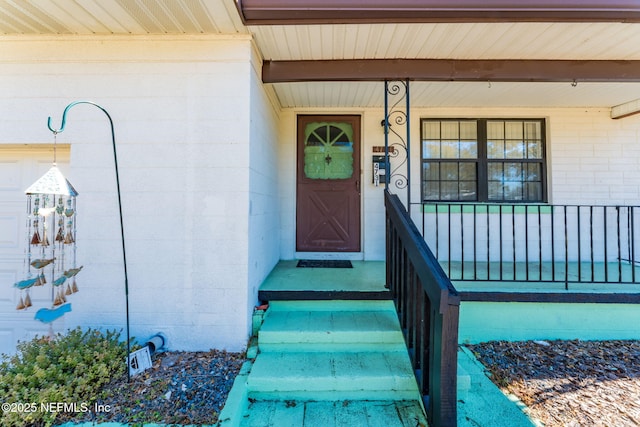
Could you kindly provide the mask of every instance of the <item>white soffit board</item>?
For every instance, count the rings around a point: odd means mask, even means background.
[[[109,34],[143,35],[154,34],[246,34],[247,30],[242,23],[233,0],[73,0],[0,0],[0,34],[74,34],[87,35],[98,34],[102,35]]]
[[[273,26],[249,27],[266,60],[367,59],[401,58],[454,59],[520,59],[627,60],[640,59],[640,25],[617,23],[454,23],[440,24],[370,24],[366,25],[344,24],[339,25]]]
[[[507,82],[411,82],[410,89],[412,107],[582,107],[605,108],[631,101],[640,91],[640,83],[578,83],[575,87],[570,83],[529,83]],[[278,83],[273,86],[282,108],[321,108],[325,107],[344,108],[354,107],[363,108],[382,108],[384,104],[384,86],[382,82],[306,82],[304,83]]]

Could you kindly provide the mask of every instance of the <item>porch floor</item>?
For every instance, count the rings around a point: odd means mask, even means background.
[[[385,261],[352,261],[353,268],[296,268],[297,260],[288,260],[280,261],[269,275],[259,289],[259,299],[263,301],[290,300],[385,300],[391,298],[389,291],[385,287]]]
[[[477,261],[453,262],[440,261],[443,270],[452,281],[457,290],[461,292],[475,291],[492,292],[562,292],[607,293],[635,293],[640,292],[640,265],[634,265],[628,262],[593,263],[585,262],[554,262],[529,262],[528,266],[523,262],[495,262]]]

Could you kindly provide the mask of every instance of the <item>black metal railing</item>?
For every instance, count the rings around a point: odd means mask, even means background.
[[[386,281],[394,300],[420,390],[424,400],[430,425],[437,426],[456,426],[457,411],[456,407],[458,331],[460,297],[423,239],[418,229],[411,219],[397,196],[385,191],[386,221]]]
[[[632,206],[525,205],[503,204],[496,205],[452,203],[417,204],[421,208],[420,219],[424,239],[431,248],[451,280],[490,281],[498,280],[579,283],[638,283],[640,279],[639,253],[640,233],[636,228],[640,217],[640,208]],[[414,207],[414,219],[417,214]]]

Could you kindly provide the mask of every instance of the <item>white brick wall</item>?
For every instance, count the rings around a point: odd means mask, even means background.
[[[553,190],[553,203],[612,204],[640,205],[640,117],[633,116],[617,120],[610,119],[608,110],[595,110],[576,109],[554,111],[550,118],[550,129]]]
[[[248,295],[250,176],[249,154],[251,133],[246,130],[251,116],[251,43],[246,37],[149,37],[85,38],[44,37],[38,38],[7,38],[0,41],[0,105],[2,129],[0,143],[52,143],[52,135],[46,127],[46,116],[53,116],[53,127],[59,127],[62,110],[71,101],[89,99],[103,106],[113,117],[117,141],[129,272],[129,289],[132,334],[142,341],[159,330],[167,335],[171,348],[185,350],[205,350],[213,347],[240,350],[245,346],[250,324],[246,306],[253,304]],[[71,144],[71,171],[68,178],[79,189],[78,256],[85,268],[78,279],[81,292],[74,297],[73,312],[67,315],[68,325],[124,328],[124,289],[111,140],[107,117],[95,107],[80,105],[69,111],[66,129],[57,139]]]
[[[251,316],[254,303],[258,303],[257,296],[259,287],[280,258],[280,231],[278,170],[278,128],[279,122],[277,105],[268,89],[261,82],[261,62],[254,52],[252,60],[251,86],[250,151],[250,182],[249,229],[248,302],[247,313]]]

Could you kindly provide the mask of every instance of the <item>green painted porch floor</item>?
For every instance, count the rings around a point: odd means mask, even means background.
[[[557,292],[561,291],[593,293],[631,293],[638,292],[640,288],[640,265],[625,262],[581,262],[554,262],[531,262],[527,265],[523,262],[477,262],[467,261],[463,262],[457,261],[447,262],[442,260],[440,263],[444,271],[450,278],[458,291],[472,291],[551,292]],[[475,276],[479,280],[472,280]]]
[[[326,300],[345,299],[349,300],[368,299],[390,299],[389,292],[385,287],[385,263],[381,261],[352,261],[353,268],[296,268],[297,260],[291,261],[280,261],[262,284],[259,291],[259,298],[264,301],[283,300]]]

